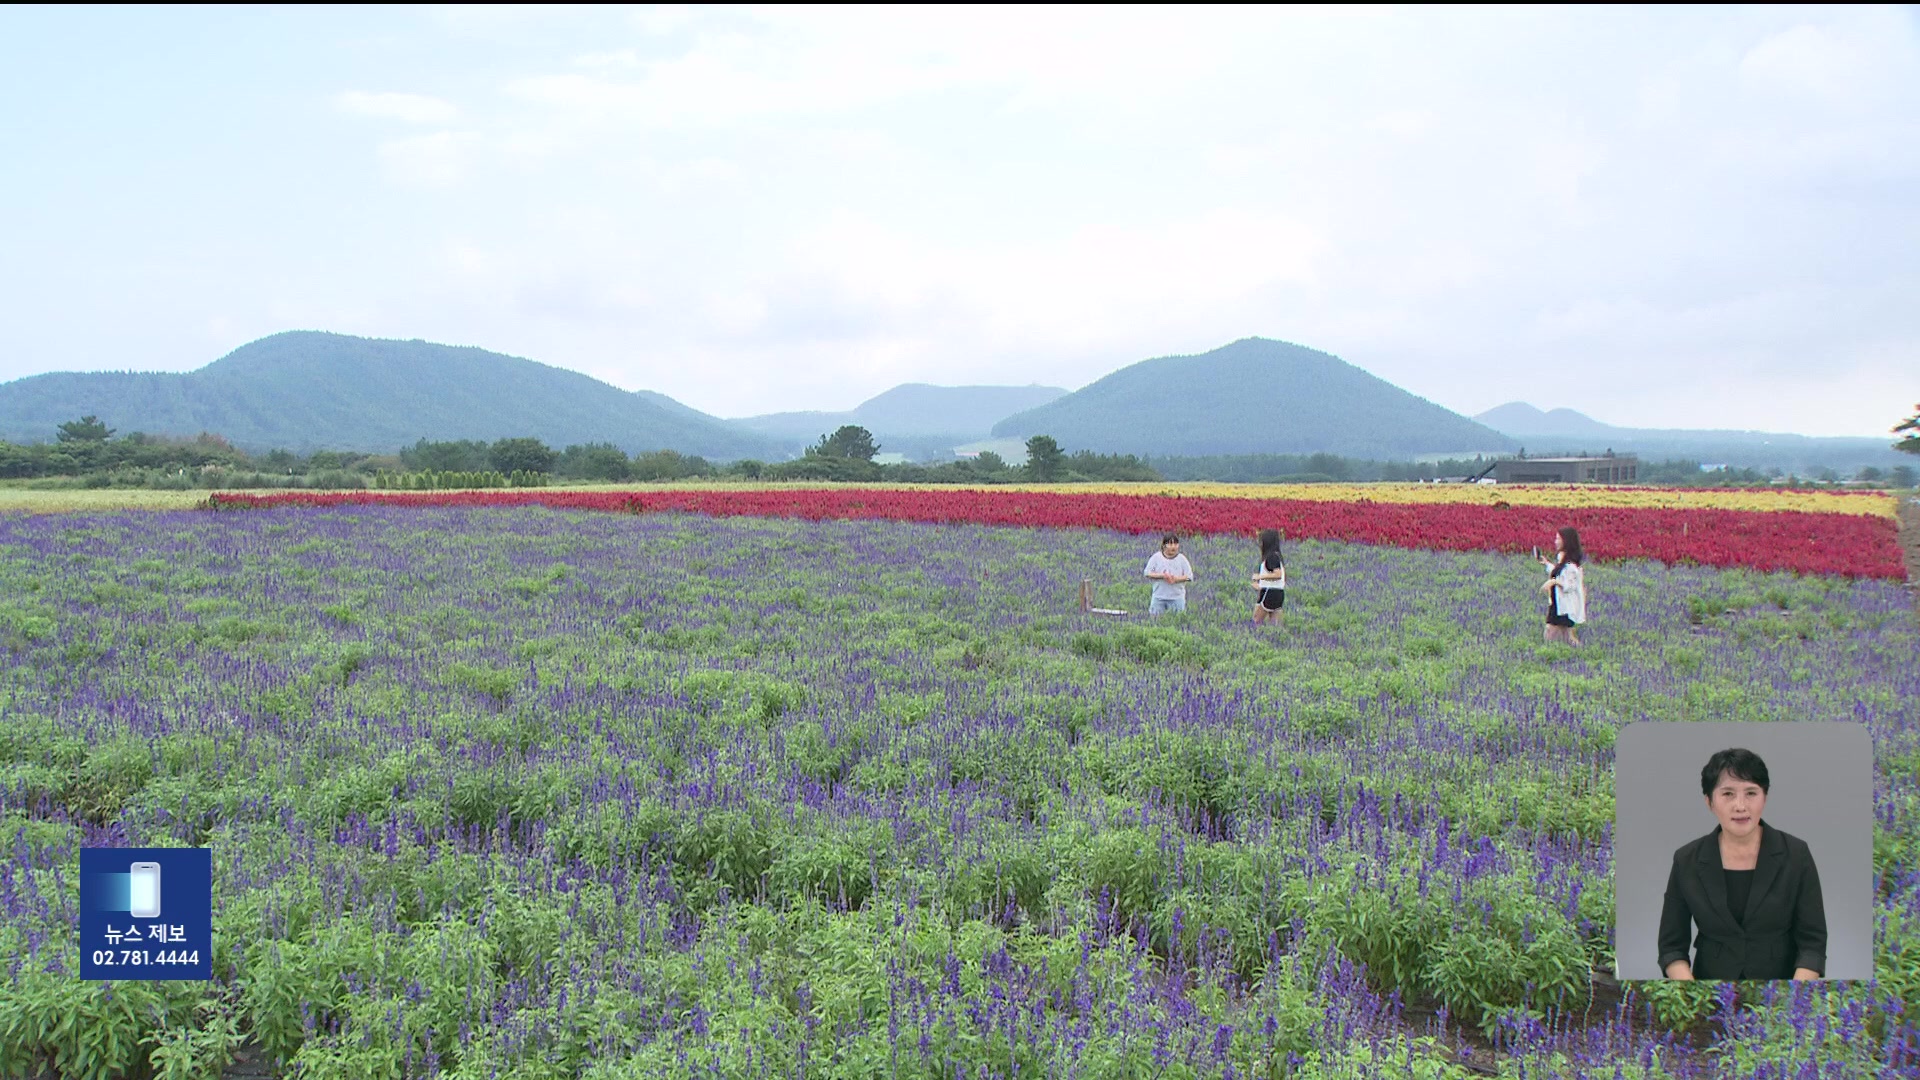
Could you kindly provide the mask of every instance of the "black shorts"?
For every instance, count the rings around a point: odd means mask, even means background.
[[[1259,599],[1260,606],[1269,611],[1277,611],[1283,609],[1285,597],[1285,588],[1264,588],[1260,590]]]

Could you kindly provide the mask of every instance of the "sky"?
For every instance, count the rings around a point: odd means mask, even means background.
[[[1822,435],[1883,435],[1920,400],[1920,13],[1911,7],[1621,8],[570,8],[0,8],[0,381],[53,370],[193,370],[258,337],[293,328],[481,346],[668,395],[718,416],[850,407],[901,382],[1082,386],[1129,363],[1260,335],[1324,350],[1465,415],[1518,399],[1628,426],[1748,428]],[[1250,387],[1284,410],[1285,387]]]

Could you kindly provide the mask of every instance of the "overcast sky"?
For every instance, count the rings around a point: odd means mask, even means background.
[[[0,28],[0,380],[53,370],[192,370],[259,336],[294,328],[475,345],[666,393],[718,416],[846,407],[900,382],[1056,384],[1074,389],[1130,362],[1262,335],[1316,347],[1468,415],[1515,398],[1635,426],[1749,427],[1817,434],[1883,435],[1920,397],[1920,16],[1911,8],[1408,10],[1004,9],[6,9]],[[1284,413],[1285,387],[1252,388]]]

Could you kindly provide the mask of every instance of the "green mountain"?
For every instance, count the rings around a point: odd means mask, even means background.
[[[1349,457],[1394,460],[1435,453],[1493,453],[1518,449],[1515,440],[1401,389],[1331,355],[1294,344],[1249,337],[1201,355],[1158,358],[1135,363],[1070,394],[997,423],[991,433],[1005,438],[1050,434],[1067,450],[1138,454],[1154,457],[1210,455],[1328,453]]]
[[[118,431],[181,436],[213,431],[245,449],[338,450],[390,453],[423,437],[433,441],[534,436],[558,448],[573,443],[609,442],[631,453],[669,449],[719,460],[784,457],[780,445],[651,392],[628,392],[585,375],[476,348],[297,331],[261,338],[198,370],[186,373],[49,373],[0,384],[0,438],[15,441],[51,440],[59,423],[94,414]]]
[[[1826,437],[1738,430],[1629,428],[1609,425],[1566,407],[1543,411],[1525,402],[1511,402],[1479,414],[1473,419],[1522,441],[1530,455],[1581,454],[1606,450],[1635,454],[1646,460],[1688,460],[1743,468],[1795,470],[1828,469],[1849,473],[1862,467],[1892,468],[1911,463],[1911,456],[1892,450],[1892,438]]]
[[[1045,404],[1068,393],[1063,388],[1038,386],[969,386],[949,387],[915,383],[893,387],[846,412],[786,412],[743,418],[733,422],[745,428],[774,437],[811,442],[845,424],[856,424],[885,439],[949,439],[958,443],[984,437],[996,422],[1016,413]]]

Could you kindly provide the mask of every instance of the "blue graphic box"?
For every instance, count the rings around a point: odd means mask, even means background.
[[[211,857],[207,848],[82,848],[81,857],[80,978],[85,979],[143,980],[200,980],[211,979]]]

